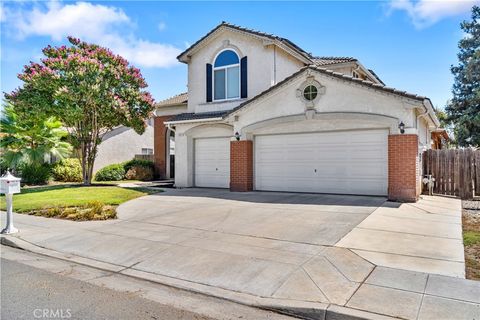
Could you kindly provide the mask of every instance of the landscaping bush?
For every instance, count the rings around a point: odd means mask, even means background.
[[[79,160],[75,158],[69,158],[60,161],[53,166],[52,171],[54,180],[58,181],[69,182],[82,182],[82,174],[81,165]]]
[[[5,174],[8,168],[8,164],[7,163],[3,157],[0,157],[0,175],[1,175]]]
[[[126,179],[131,180],[135,180],[148,181],[153,180],[154,173],[152,168],[138,165],[135,165],[128,170],[125,176]]]
[[[82,221],[116,219],[116,211],[115,206],[106,205],[99,201],[91,201],[82,206],[70,207],[64,207],[58,206],[29,211],[28,214],[33,215],[46,217],[53,218],[53,217],[71,220]]]
[[[154,168],[154,164],[152,161],[140,159],[133,159],[123,163],[125,170],[125,172],[127,172],[133,167],[143,167],[152,169],[152,172]]]
[[[48,164],[22,164],[20,170],[21,182],[28,185],[36,185],[47,184],[50,179],[51,181],[52,173],[51,166]]]
[[[125,176],[125,172],[124,165],[122,164],[111,164],[99,170],[95,175],[95,180],[98,181],[116,181],[123,180]]]

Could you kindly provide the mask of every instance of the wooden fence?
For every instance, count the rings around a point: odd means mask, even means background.
[[[480,150],[468,149],[445,149],[441,150],[428,150],[424,152],[422,156],[423,170],[423,176],[431,174],[435,180],[433,191],[434,194],[457,196],[463,199],[471,199],[476,196],[480,196]],[[428,188],[422,183],[424,192],[428,192]]]

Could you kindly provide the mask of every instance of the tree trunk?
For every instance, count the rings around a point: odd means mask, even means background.
[[[82,177],[83,181],[83,185],[87,186],[91,184],[91,177],[89,177],[88,162],[88,158],[87,145],[84,139],[81,144],[81,153],[80,157],[81,157]]]

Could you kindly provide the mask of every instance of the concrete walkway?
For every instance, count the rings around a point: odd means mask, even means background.
[[[377,265],[414,271],[427,272],[456,277],[465,278],[465,266],[461,221],[461,203],[458,199],[426,196],[422,196],[420,202],[409,204],[386,203],[376,210],[344,237],[336,246],[348,248],[360,256]]]
[[[402,257],[409,256],[408,252],[395,250],[413,245],[411,239],[398,249],[389,242],[402,240],[403,228],[411,231],[411,221],[405,218],[394,223],[382,222],[387,213],[377,214],[384,211],[396,216],[403,211],[419,215],[426,212],[434,219],[450,216],[457,217],[459,207],[439,205],[443,198],[430,198],[413,205],[390,206],[383,198],[366,197],[253,192],[249,193],[232,193],[223,190],[188,189],[174,190],[133,200],[119,207],[119,220],[81,223],[21,215],[15,217],[20,233],[9,239],[27,247],[48,254],[141,278],[230,299],[241,303],[291,312],[301,315],[322,319],[327,315],[353,315],[374,318],[380,315],[409,319],[480,319],[480,283],[401,269],[417,270],[413,261],[405,269],[374,256],[389,254]],[[417,255],[420,259],[443,260],[462,263],[463,246],[453,245],[447,248],[454,258],[438,259],[434,244],[422,248],[421,242],[416,244],[419,249]],[[451,236],[462,226],[457,221],[455,226],[441,228],[439,224],[432,224],[430,232],[433,238],[459,240]],[[391,235],[379,241],[363,238],[357,234],[369,228]],[[428,272],[442,271],[446,266],[441,266]],[[366,257],[366,253],[372,254],[375,259]],[[410,211],[410,206],[421,211]],[[385,230],[389,226],[398,230]]]

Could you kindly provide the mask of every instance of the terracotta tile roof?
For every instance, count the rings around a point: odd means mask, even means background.
[[[358,60],[352,57],[335,57],[329,56],[331,57],[312,57],[312,59],[311,59],[314,64],[318,66],[322,66],[336,64],[340,63],[353,62],[357,61]]]
[[[185,93],[181,93],[174,96],[161,101],[157,103],[156,102],[156,107],[163,107],[175,105],[183,104],[187,103],[188,99],[188,93],[184,92]]]

